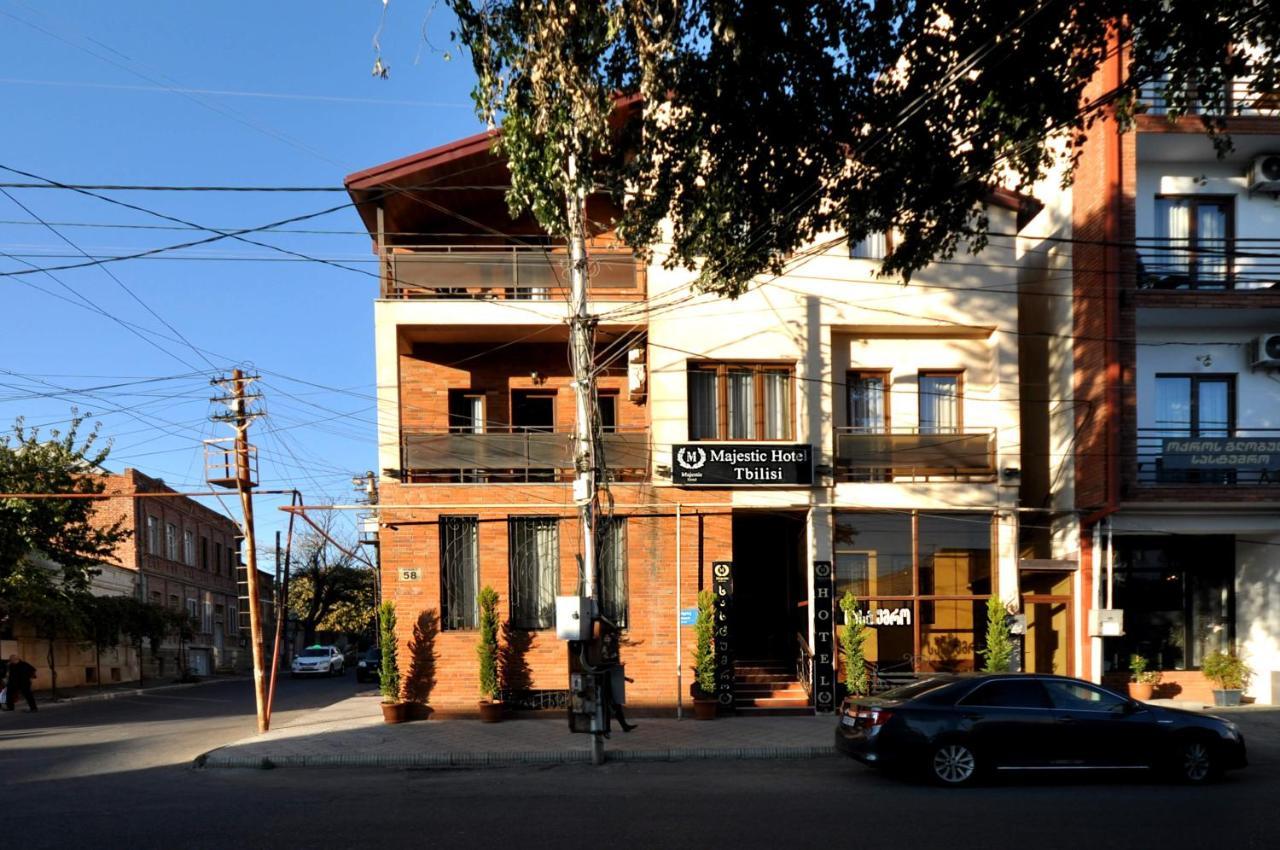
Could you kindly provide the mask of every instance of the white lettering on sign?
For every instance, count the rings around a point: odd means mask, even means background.
[[[873,611],[853,611],[854,620],[864,626],[912,626],[912,610],[906,607],[897,609],[889,609],[883,608]]]

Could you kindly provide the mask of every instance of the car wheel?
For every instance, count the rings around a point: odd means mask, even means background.
[[[1177,751],[1177,760],[1175,764],[1175,775],[1178,780],[1190,784],[1203,784],[1216,780],[1220,775],[1219,760],[1212,744],[1201,738],[1192,738],[1182,742]]]
[[[979,774],[979,761],[972,748],[963,742],[952,741],[935,746],[931,752],[928,765],[928,775],[933,781],[945,786],[956,787],[972,784]]]

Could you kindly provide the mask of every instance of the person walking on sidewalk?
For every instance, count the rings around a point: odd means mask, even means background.
[[[35,676],[36,670],[33,666],[21,659],[17,654],[12,654],[9,659],[5,701],[3,706],[4,710],[13,711],[16,697],[20,695],[24,697],[28,706],[28,711],[33,712],[38,710],[31,687],[31,683]]]

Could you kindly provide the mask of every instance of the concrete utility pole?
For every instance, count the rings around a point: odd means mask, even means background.
[[[234,369],[229,379],[214,379],[213,384],[229,389],[230,395],[212,400],[227,405],[229,413],[213,416],[215,420],[230,423],[236,430],[232,452],[235,460],[229,463],[224,459],[219,468],[223,471],[218,477],[209,479],[209,483],[237,489],[241,500],[245,543],[247,600],[250,623],[250,636],[258,727],[260,734],[269,730],[269,717],[265,687],[261,613],[257,571],[256,542],[252,492],[257,483],[251,458],[253,451],[248,441],[248,426],[258,414],[248,410],[248,403],[257,397],[246,394],[246,386],[255,380],[257,376],[245,376],[240,369]]]

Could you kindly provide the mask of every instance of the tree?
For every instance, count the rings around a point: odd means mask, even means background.
[[[327,538],[337,536],[332,514],[319,522],[324,532],[315,531],[302,535],[296,546],[289,592],[289,612],[301,622],[305,644],[314,643],[318,630],[352,635],[368,633],[376,612],[376,578],[372,569],[358,564],[354,556],[347,553],[353,548],[344,543],[341,548]]]
[[[179,680],[184,682],[194,680],[188,665],[187,646],[195,635],[195,623],[187,610],[183,609],[167,611],[168,619],[168,631],[176,638],[178,645],[178,657]]]
[[[11,574],[5,588],[7,605],[11,616],[26,622],[33,627],[37,636],[45,639],[47,648],[47,662],[50,669],[51,699],[57,699],[57,662],[55,650],[58,640],[73,640],[84,636],[86,627],[84,616],[85,604],[83,600],[87,592],[71,586],[52,569],[42,566],[21,570]]]
[[[499,647],[498,642],[498,594],[492,587],[484,586],[477,597],[480,614],[479,629],[480,633],[477,648],[477,654],[479,662],[479,687],[483,699],[497,701],[500,695],[498,668]]]
[[[1010,671],[1016,650],[1004,604],[998,596],[993,594],[987,601],[987,618],[986,647],[978,651],[983,657],[983,672],[1003,673]]]
[[[102,670],[101,657],[103,650],[120,645],[128,605],[135,600],[130,597],[98,596],[86,595],[81,599],[82,617],[84,624],[84,634],[94,647],[98,687],[102,685]]]
[[[0,607],[18,591],[18,586],[25,582],[28,592],[38,578],[31,578],[51,568],[61,571],[60,587],[70,594],[87,590],[97,565],[113,560],[116,545],[130,535],[122,519],[107,528],[92,523],[94,501],[89,499],[0,499]],[[10,434],[0,438],[0,492],[51,494],[100,494],[106,485],[97,474],[108,457],[109,446],[97,448],[97,426],[82,439],[80,430],[85,418],[76,414],[64,433],[53,429],[46,440],[37,429],[26,429],[22,419],[17,419]]]
[[[460,22],[453,36],[469,50],[477,77],[473,95],[479,116],[503,129],[499,143],[513,177],[508,199],[513,213],[528,210],[552,236],[569,232],[566,198],[579,191],[608,194],[621,212],[615,225],[626,242],[646,257],[659,239],[667,240],[665,265],[697,269],[700,288],[735,297],[761,272],[780,273],[788,256],[833,230],[855,241],[892,228],[896,236],[881,271],[907,277],[933,260],[984,247],[989,227],[980,205],[993,185],[1031,186],[1059,159],[1057,138],[1080,140],[1110,109],[1123,126],[1133,118],[1139,86],[1159,78],[1171,115],[1203,103],[1209,115],[1224,104],[1227,78],[1253,76],[1258,91],[1272,91],[1280,77],[1280,20],[1270,0],[847,0],[602,0],[592,3],[551,0],[446,0]],[[1085,104],[1085,87],[1116,48],[1116,38],[1126,43],[1127,76],[1120,86]],[[1204,126],[1225,149],[1222,120],[1204,117]]]
[[[715,597],[711,590],[699,591],[697,614],[695,622],[694,673],[696,695],[708,699],[714,698],[716,692],[714,632],[714,613]]]
[[[381,662],[379,668],[380,691],[383,703],[397,703],[401,700],[400,687],[400,674],[398,662],[398,639],[396,633],[396,612],[395,603],[391,600],[385,600],[379,608],[379,642],[381,653]]]
[[[846,688],[849,695],[860,696],[868,694],[870,690],[870,685],[864,652],[864,645],[868,635],[860,616],[858,599],[848,590],[841,599],[839,604],[845,618],[839,636]]]
[[[148,643],[151,656],[155,656],[168,631],[170,619],[169,611],[161,605],[132,598],[122,599],[122,616],[121,629],[136,650],[139,664],[139,683],[142,684],[144,679],[142,659],[144,641]]]

